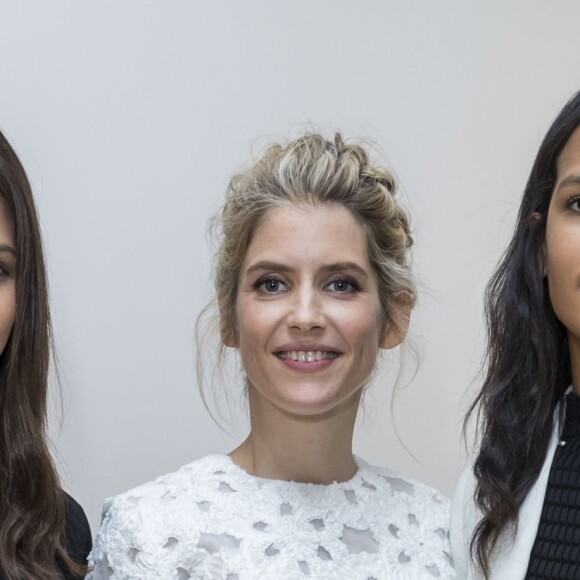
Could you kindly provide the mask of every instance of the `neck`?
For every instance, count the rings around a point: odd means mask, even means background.
[[[329,412],[316,415],[302,415],[287,412],[273,405],[262,397],[255,395],[250,387],[249,393],[250,405],[251,431],[247,439],[230,454],[233,461],[249,473],[259,477],[307,483],[329,484],[334,481],[347,481],[356,473],[357,467],[352,454],[352,438],[360,394],[351,397],[341,405]]]

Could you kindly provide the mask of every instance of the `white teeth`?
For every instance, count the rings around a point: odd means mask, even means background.
[[[338,357],[338,353],[327,351],[286,351],[282,352],[278,352],[277,354],[279,358],[302,362],[314,362]]]

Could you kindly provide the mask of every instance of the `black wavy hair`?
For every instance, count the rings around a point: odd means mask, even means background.
[[[517,529],[519,509],[536,481],[545,460],[554,425],[555,410],[571,380],[571,368],[566,330],[555,314],[549,298],[547,281],[543,274],[543,248],[548,210],[557,175],[557,161],[562,150],[580,123],[580,90],[563,107],[542,141],[523,195],[513,237],[486,289],[485,308],[487,323],[487,351],[484,365],[485,375],[482,387],[468,411],[466,422],[473,416],[477,417],[479,447],[474,466],[476,487],[474,499],[482,514],[471,541],[471,557],[488,579],[493,551],[502,532]]]

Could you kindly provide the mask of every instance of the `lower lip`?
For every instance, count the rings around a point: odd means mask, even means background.
[[[303,371],[308,372],[315,372],[324,369],[328,367],[337,360],[340,356],[332,358],[309,362],[305,361],[301,361],[289,359],[284,359],[276,356],[284,365],[295,370]]]

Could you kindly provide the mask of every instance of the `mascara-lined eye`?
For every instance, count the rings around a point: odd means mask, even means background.
[[[359,290],[359,286],[353,281],[349,279],[343,278],[338,278],[331,281],[327,284],[326,289],[332,292],[341,293],[350,293],[355,292]]]
[[[0,262],[0,277],[1,279],[5,279],[11,277],[12,273],[14,270],[15,266],[11,266],[8,264]]]
[[[580,213],[580,196],[576,196],[568,200],[567,204],[566,204],[568,209],[570,209],[575,212]]]

